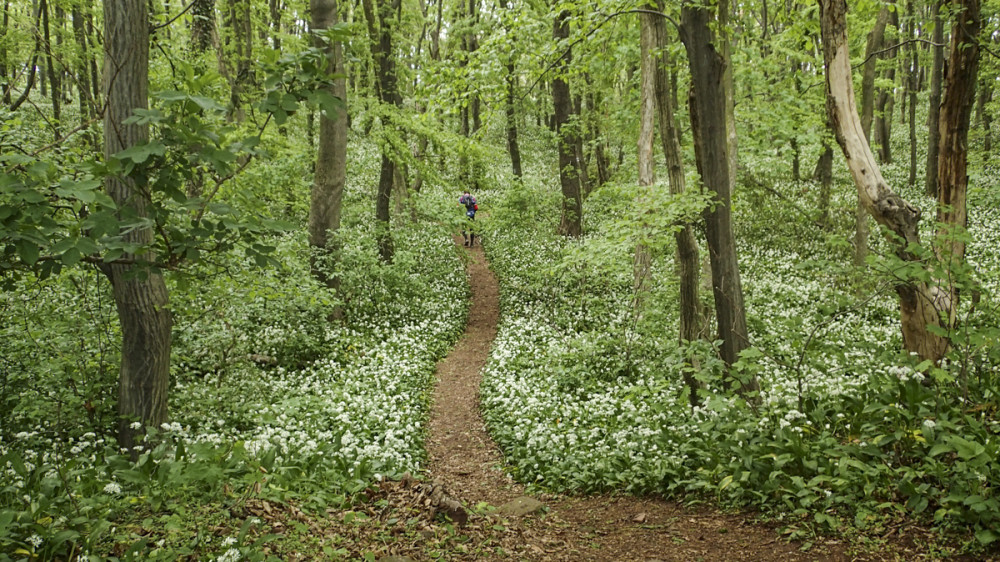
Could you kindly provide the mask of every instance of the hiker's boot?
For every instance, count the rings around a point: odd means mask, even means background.
[[[470,245],[470,241],[468,236],[464,237],[464,245],[465,247],[469,247]]]
[[[470,241],[468,245],[471,247],[474,246],[475,235],[471,233],[470,237]]]

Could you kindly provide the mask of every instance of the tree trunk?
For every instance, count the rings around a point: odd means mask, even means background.
[[[635,199],[635,209],[650,210],[650,202],[645,199],[642,188],[655,185],[655,160],[653,155],[656,113],[656,67],[657,61],[653,54],[656,42],[654,23],[654,16],[648,13],[640,13],[640,87],[639,130],[637,145],[638,183],[640,187],[640,196]],[[640,224],[640,239],[635,248],[633,259],[633,314],[637,320],[641,313],[644,293],[648,292],[648,282],[651,274],[652,256],[647,240],[651,234],[648,224]]]
[[[909,149],[910,160],[908,182],[908,187],[916,186],[917,166],[917,145],[915,116],[917,96],[919,67],[918,55],[915,41],[911,42],[907,48],[908,57],[904,57],[907,66],[906,85],[908,100],[908,115]],[[917,27],[914,15],[914,0],[907,0],[907,6],[909,39],[917,39]]]
[[[516,86],[517,78],[515,72],[515,66],[514,59],[512,54],[507,65],[506,87],[507,85],[506,106],[507,144],[512,166],[513,173],[516,178],[521,179],[523,174],[520,151],[518,140],[518,134],[516,108]]]
[[[73,31],[75,40],[80,53],[80,62],[77,68],[77,84],[79,103],[79,107],[81,123],[86,123],[98,113],[91,94],[91,87],[88,63],[91,58],[91,54],[88,44],[84,18],[81,10],[78,4],[74,4],[71,13]]]
[[[937,184],[937,170],[939,147],[939,119],[942,88],[944,51],[943,42],[944,38],[943,31],[945,22],[941,15],[941,11],[945,6],[945,0],[939,0],[931,6],[933,12],[932,19],[933,24],[932,41],[935,45],[932,48],[933,58],[930,82],[928,121],[928,148],[926,164],[925,187],[926,194],[936,198],[938,193]]]
[[[989,155],[992,151],[992,117],[990,113],[986,108],[986,104],[992,100],[993,94],[992,79],[983,78],[980,81],[979,93],[977,97],[977,121],[983,130],[983,149],[985,154]]]
[[[229,76],[231,90],[230,103],[232,118],[241,123],[245,118],[245,110],[243,106],[243,98],[246,87],[251,81],[252,44],[253,42],[249,0],[229,0],[227,8],[228,14],[226,21],[228,27],[227,46],[231,39],[233,47],[230,53],[235,61],[235,72]]]
[[[947,266],[950,273],[964,265],[965,243],[963,236],[967,227],[967,196],[968,180],[967,169],[968,133],[975,94],[980,52],[980,44],[976,41],[982,25],[979,0],[960,0],[952,29],[949,59],[945,79],[946,87],[942,101],[939,119],[938,198],[937,222],[940,226],[937,255]],[[948,284],[950,306],[947,311],[948,326],[953,327],[959,294],[955,282]]]
[[[824,140],[823,145],[823,150],[819,159],[818,166],[818,177],[821,186],[819,203],[820,211],[820,216],[819,221],[825,228],[829,228],[830,222],[829,212],[831,195],[833,150],[828,140]]]
[[[52,46],[50,28],[49,7],[44,0],[40,2],[42,13],[42,24],[46,66],[50,87],[50,97],[52,105],[53,115],[53,121],[52,121],[54,137],[56,141],[61,137],[60,130],[60,123],[62,90],[60,76],[61,71],[57,71],[56,66],[56,62],[52,52]]]
[[[881,88],[876,101],[877,105],[876,109],[878,114],[875,119],[875,128],[874,141],[879,144],[879,158],[882,163],[891,163],[892,159],[891,142],[891,130],[894,99],[892,92],[894,85],[887,88]],[[896,65],[892,64],[885,70],[885,79],[893,85],[895,81]],[[891,10],[889,15],[890,23],[898,30],[899,28],[897,10]],[[884,54],[878,58],[891,58],[895,59],[898,49],[894,48]]]
[[[10,90],[12,83],[7,64],[8,56],[7,45],[5,41],[0,41],[0,92],[2,92],[2,103],[7,106],[11,105],[12,100]],[[2,20],[0,20],[0,37],[6,37],[8,32],[9,22],[10,0],[4,0]]]
[[[28,73],[26,86],[21,95],[11,104],[10,109],[11,112],[15,111],[27,100],[32,89],[36,78],[36,71],[39,54],[41,47],[41,35],[39,30],[41,23],[41,16],[45,8],[46,0],[41,0],[36,7],[36,11],[34,15],[32,35],[35,39],[32,55],[28,64]]]
[[[662,18],[653,18],[654,41],[655,49],[660,53],[656,62],[654,83],[659,134],[667,168],[670,193],[678,195],[686,190],[679,131],[675,120],[672,90],[667,70],[669,63],[667,52],[667,34],[666,21]],[[700,277],[700,252],[692,225],[685,224],[675,233],[677,270],[679,279],[679,294],[680,316],[679,339],[682,343],[702,339],[705,332],[705,322],[702,313],[699,293]],[[685,371],[683,377],[689,393],[689,400],[692,406],[698,405],[701,385],[694,376],[693,372]],[[662,13],[666,8],[664,0],[659,0],[657,8]]]
[[[341,222],[341,205],[346,178],[347,134],[346,107],[333,115],[321,114],[318,149],[316,158],[314,182],[312,187],[308,225],[309,243],[312,248],[311,271],[317,279],[331,289],[339,289],[339,278],[331,272],[338,258],[340,245],[335,237]],[[314,32],[319,32],[337,24],[337,0],[311,0],[310,5],[312,19],[311,28]],[[316,40],[316,47],[323,49],[328,61],[326,71],[343,76],[344,71],[342,48],[340,43],[323,42]],[[346,102],[346,78],[340,77],[334,79],[330,93]]]
[[[749,346],[749,340],[731,212],[732,173],[728,151],[727,96],[724,91],[724,70],[727,62],[720,53],[726,51],[715,46],[717,40],[709,28],[712,9],[684,3],[681,13],[680,35],[688,54],[691,77],[690,109],[697,165],[704,186],[715,195],[716,204],[704,210],[712,273],[712,282],[722,359],[731,367],[739,358],[740,352]],[[738,382],[736,390],[742,394],[760,389],[756,378]],[[726,381],[727,387],[732,387],[734,372]]]
[[[827,111],[862,201],[876,221],[891,231],[890,242],[901,259],[915,262],[918,258],[907,249],[912,244],[920,244],[918,229],[920,210],[905,201],[891,190],[884,179],[867,142],[859,132],[861,127],[854,96],[846,28],[846,0],[819,0],[826,72]],[[942,311],[946,319],[952,305],[948,296],[938,288],[922,281],[904,280],[897,284],[896,290],[900,300],[902,334],[905,348],[916,353],[922,358],[938,361],[947,349],[948,340],[932,332],[942,328]]]
[[[206,52],[209,48],[215,45],[217,38],[215,11],[215,0],[194,0],[192,3],[191,12],[190,35],[191,47],[195,52],[200,53]]]
[[[557,137],[560,181],[562,197],[561,218],[559,229],[560,234],[569,237],[576,237],[582,235],[582,200],[580,174],[577,164],[576,151],[578,131],[578,123],[570,123],[573,105],[569,87],[564,76],[571,62],[571,51],[568,47],[564,55],[554,67],[555,77],[552,82],[552,92],[554,111],[554,122]],[[556,17],[553,28],[553,36],[559,48],[569,35],[568,11],[561,11]]]
[[[888,5],[883,5],[877,17],[875,25],[868,36],[865,55],[865,63],[863,68],[862,89],[862,104],[861,123],[865,138],[870,142],[871,138],[871,129],[874,111],[874,86],[878,56],[874,54],[883,47],[885,28],[889,19],[889,12]]]
[[[282,8],[280,0],[269,0],[269,9],[271,33],[272,46],[275,51],[281,52],[282,45],[281,41],[282,19]],[[346,81],[345,86],[346,89]]]
[[[148,427],[158,427],[167,420],[167,400],[172,321],[165,284],[160,272],[135,265],[118,263],[105,266],[104,270],[111,282],[122,334],[118,411],[119,415],[118,442],[135,457],[140,437]],[[104,88],[107,101],[104,118],[104,154],[106,160],[122,150],[148,140],[148,126],[140,124],[124,124],[135,110],[147,108],[149,27],[146,0],[121,0],[104,3]],[[107,177],[106,188],[120,210],[145,219],[150,202],[148,192],[137,177]],[[130,229],[123,234],[125,242],[148,247],[154,236],[149,226]],[[154,260],[148,253],[140,256],[125,253],[124,259]]]
[[[376,89],[383,104],[400,105],[401,100],[398,98],[394,54],[392,50],[392,31],[391,22],[393,15],[400,7],[400,0],[389,2],[379,2],[377,12],[373,7],[372,0],[363,0],[363,6],[368,24],[369,36],[376,65],[377,77]],[[395,163],[388,153],[389,148],[383,148],[376,199],[376,235],[381,261],[389,263],[393,260],[394,251],[390,221],[390,206],[395,174]]]

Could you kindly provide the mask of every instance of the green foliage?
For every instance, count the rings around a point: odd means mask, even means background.
[[[546,489],[580,491],[624,490],[673,496],[706,496],[728,505],[754,506],[782,522],[793,537],[854,528],[871,533],[904,516],[959,533],[980,546],[994,542],[999,528],[994,490],[999,478],[992,460],[997,451],[996,382],[989,372],[997,351],[995,304],[982,306],[997,280],[993,267],[949,269],[926,261],[920,275],[951,275],[965,294],[979,290],[978,306],[966,301],[962,334],[953,334],[954,354],[938,368],[891,351],[900,347],[895,296],[877,277],[863,286],[881,287],[880,292],[858,298],[846,253],[830,255],[831,239],[809,231],[812,217],[770,204],[762,192],[745,192],[755,205],[738,199],[739,217],[755,216],[741,241],[752,344],[734,367],[738,373],[756,375],[762,386],[760,407],[752,407],[721,387],[724,366],[711,342],[676,343],[677,306],[669,229],[649,228],[646,233],[657,252],[650,293],[643,301],[642,321],[632,325],[631,275],[632,235],[626,226],[636,204],[607,187],[588,198],[589,234],[579,242],[552,239],[545,224],[487,229],[488,253],[501,282],[503,317],[497,343],[483,382],[484,417],[518,477]],[[992,259],[990,226],[969,234],[971,263]],[[546,200],[523,186],[510,193],[521,214],[531,217]],[[701,382],[700,406],[691,410],[682,376],[685,371]],[[649,206],[654,214],[672,215],[668,198]],[[836,286],[816,281],[832,275],[850,281]],[[899,280],[900,267],[884,266]]]

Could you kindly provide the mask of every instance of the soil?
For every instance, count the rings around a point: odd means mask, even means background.
[[[621,496],[594,496],[586,497],[538,496],[548,509],[517,522],[525,528],[520,538],[530,543],[515,549],[523,559],[543,560],[648,561],[725,561],[740,560],[769,561],[836,561],[852,559],[844,546],[833,540],[811,544],[806,550],[802,544],[786,542],[773,528],[752,523],[750,516],[721,513],[705,507],[693,508],[656,498]],[[479,246],[467,250],[470,258],[468,269],[472,302],[466,332],[448,356],[440,362],[430,418],[428,446],[429,458],[428,479],[443,485],[451,496],[472,507],[484,501],[495,507],[526,494],[525,489],[503,470],[504,459],[486,430],[477,405],[481,370],[487,360],[499,317],[498,285]]]

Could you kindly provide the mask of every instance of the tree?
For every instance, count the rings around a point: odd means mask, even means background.
[[[712,275],[712,282],[722,359],[730,366],[736,363],[742,351],[750,345],[731,213],[732,176],[727,118],[727,95],[723,86],[726,82],[724,76],[728,62],[722,54],[728,51],[716,45],[725,39],[717,36],[709,27],[718,14],[728,9],[727,2],[722,2],[714,9],[688,2],[682,5],[680,35],[687,52],[691,76],[691,95],[689,99],[697,167],[705,188],[713,194],[714,202],[704,212]],[[741,381],[736,390],[742,393],[755,391],[760,387],[755,379]]]
[[[399,107],[402,101],[398,93],[395,60],[392,43],[393,32],[391,23],[395,13],[400,9],[400,0],[394,0],[390,2],[379,2],[377,11],[373,8],[371,0],[363,0],[363,4],[376,71],[376,91],[383,106]],[[396,165],[389,152],[391,148],[384,146],[382,150],[379,180],[376,197],[376,223],[379,254],[383,262],[392,262],[394,251],[390,221],[390,205]]]
[[[558,146],[559,171],[562,200],[559,233],[568,237],[576,237],[582,235],[582,197],[579,167],[576,148],[578,143],[579,123],[570,121],[575,114],[569,87],[567,74],[572,58],[572,49],[567,46],[554,68],[556,74],[552,81],[552,95],[554,111],[554,122]],[[561,9],[555,16],[553,28],[553,37],[560,46],[569,36],[569,12]]]
[[[655,94],[659,135],[666,163],[670,193],[678,195],[686,191],[679,131],[674,117],[674,103],[667,70],[668,62],[666,53],[667,43],[667,31],[665,18],[655,17],[652,21],[655,49],[658,53],[655,68]],[[702,339],[705,328],[699,296],[700,274],[700,253],[693,226],[685,222],[675,231],[676,259],[679,281],[679,293],[680,315],[679,339],[682,343]],[[698,392],[701,385],[690,370],[684,370],[683,376],[689,391],[689,400],[693,406],[699,403]],[[657,10],[664,12],[665,0],[659,0]]]
[[[334,115],[323,113],[320,119],[319,144],[317,152],[308,223],[309,243],[313,250],[311,264],[313,276],[331,288],[336,289],[340,283],[336,277],[329,274],[329,262],[321,267],[318,262],[318,256],[337,259],[337,242],[329,237],[340,228],[342,199],[346,178],[347,146],[347,125],[346,108]],[[318,35],[316,42],[318,47],[322,48],[327,58],[327,72],[334,75],[330,92],[339,99],[346,100],[346,79],[344,75],[342,46],[327,35],[324,39]],[[311,0],[312,31],[319,34],[337,24],[338,17],[336,0]]]
[[[862,201],[877,222],[888,230],[888,235],[898,257],[904,261],[915,262],[921,258],[912,250],[921,246],[919,231],[920,210],[893,192],[884,179],[865,138],[860,133],[861,125],[855,102],[847,37],[846,0],[819,0],[826,72],[827,111]],[[978,61],[978,47],[967,43],[965,37],[976,37],[979,26],[979,0],[962,0],[952,34],[952,54],[949,62],[948,85],[940,119],[941,143],[938,178],[940,191],[938,219],[944,226],[943,239],[951,242],[938,250],[954,267],[960,263],[964,254],[964,244],[952,234],[965,227],[965,145]],[[900,302],[902,336],[905,348],[928,360],[940,361],[948,347],[947,333],[954,325],[958,294],[953,282],[941,279],[924,280],[918,278],[901,280],[895,286]]]
[[[932,36],[932,49],[933,57],[930,84],[928,120],[928,144],[925,180],[925,190],[926,194],[933,197],[937,197],[937,165],[939,149],[939,120],[943,74],[944,47],[943,43],[944,37],[943,31],[945,22],[941,15],[941,9],[945,7],[944,0],[932,3],[932,16],[931,23],[933,27]]]
[[[121,363],[119,375],[118,443],[135,455],[140,436],[149,427],[157,427],[167,420],[167,400],[172,322],[166,285],[160,272],[142,265],[156,260],[148,250],[145,254],[125,254],[122,261],[103,265],[102,269],[111,282],[122,334]],[[121,0],[104,3],[104,91],[107,102],[104,118],[104,154],[106,159],[123,150],[148,141],[148,125],[126,122],[136,110],[147,108],[149,32],[145,0]],[[107,177],[105,184],[106,190],[118,206],[124,241],[148,248],[153,238],[153,231],[146,220],[150,203],[149,187],[138,177],[123,174]]]

